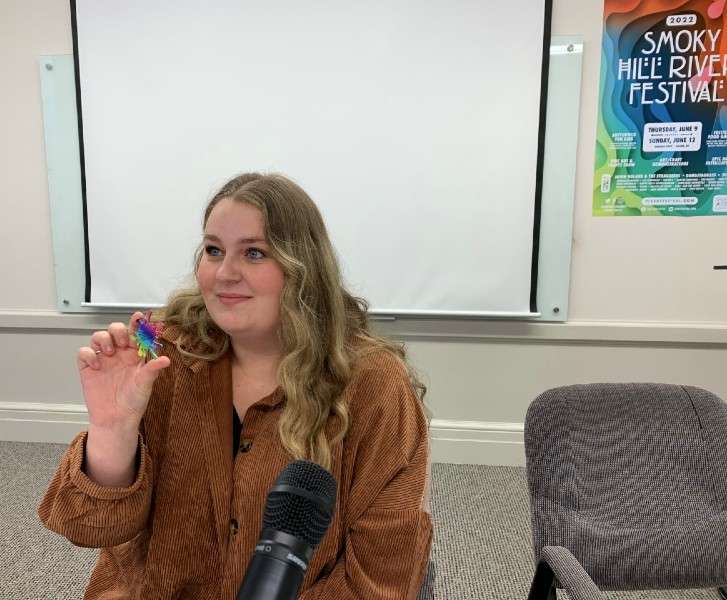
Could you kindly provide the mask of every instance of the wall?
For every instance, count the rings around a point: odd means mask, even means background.
[[[655,381],[700,385],[727,399],[727,378],[720,375],[727,360],[727,271],[712,271],[712,264],[727,263],[727,221],[718,217],[695,219],[659,218],[608,219],[591,217],[591,190],[595,143],[602,3],[582,0],[554,0],[553,35],[582,34],[585,45],[578,159],[569,323],[562,324],[409,320],[378,324],[381,331],[406,341],[413,360],[430,387],[428,401],[433,410],[434,457],[438,460],[522,465],[522,421],[531,398],[549,387],[578,382],[605,381]],[[56,309],[38,72],[38,55],[71,53],[70,19],[66,0],[2,2],[0,21],[0,44],[6,93],[0,96],[0,110],[5,116],[5,143],[0,149],[0,200],[4,208],[0,228],[5,250],[0,257],[3,293],[0,298],[0,438],[33,441],[65,441],[83,426],[85,417],[74,355],[93,330],[126,315],[60,315]]]

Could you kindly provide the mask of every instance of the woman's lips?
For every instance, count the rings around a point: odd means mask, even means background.
[[[222,304],[228,305],[232,305],[246,301],[252,297],[246,296],[228,296],[218,295],[217,297]]]

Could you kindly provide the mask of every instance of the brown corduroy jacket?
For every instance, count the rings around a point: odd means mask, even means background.
[[[234,600],[259,536],[267,493],[278,474],[290,460],[279,439],[277,424],[284,401],[280,388],[250,407],[244,417],[239,453],[232,455],[232,399],[230,354],[212,363],[183,357],[174,346],[178,331],[168,328],[163,351],[172,361],[157,380],[140,430],[137,477],[129,488],[101,487],[84,474],[85,432],[78,435],[66,452],[37,511],[44,525],[80,546],[102,548],[86,591],[85,599],[184,600]],[[379,351],[361,360],[345,392],[350,413],[350,427],[345,439],[332,447],[332,472],[338,484],[336,509],[330,528],[316,550],[303,582],[300,600],[392,600],[416,598],[430,554],[432,531],[427,494],[428,436],[425,416],[402,366],[388,354]],[[336,419],[330,418],[327,431],[334,433]]]

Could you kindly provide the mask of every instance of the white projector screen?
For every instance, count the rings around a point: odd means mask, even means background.
[[[218,186],[242,171],[282,172],[297,181],[319,205],[338,253],[349,289],[370,301],[372,312],[411,314],[528,314],[534,310],[531,293],[538,204],[544,31],[549,31],[549,0],[528,0],[520,4],[451,0],[351,2],[272,0],[264,3],[224,0],[208,3],[173,0],[77,0],[72,6],[81,135],[87,244],[87,303],[98,304],[160,305],[191,271],[193,251],[200,239],[202,210]]]

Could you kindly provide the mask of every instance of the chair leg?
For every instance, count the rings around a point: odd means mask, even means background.
[[[553,572],[549,565],[544,561],[540,561],[537,566],[532,582],[528,600],[556,600],[556,594],[555,577]]]

